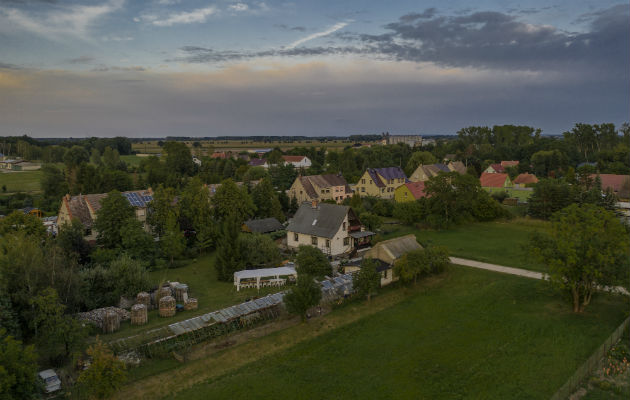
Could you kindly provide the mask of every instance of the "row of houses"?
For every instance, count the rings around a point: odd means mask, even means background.
[[[284,155],[282,157],[284,165],[291,165],[297,169],[302,168],[307,168],[311,167],[312,163],[308,157],[304,156],[300,156]],[[248,165],[254,167],[259,167],[268,168],[273,165],[268,162],[266,158],[253,158],[249,161]]]

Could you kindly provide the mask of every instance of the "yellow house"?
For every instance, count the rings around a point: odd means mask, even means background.
[[[326,200],[334,200],[338,203],[342,203],[345,198],[352,196],[352,191],[341,174],[327,174],[323,175],[298,176],[287,193],[289,198],[295,197],[299,204],[306,201],[310,202],[314,200],[320,202]]]
[[[415,201],[422,197],[426,196],[424,192],[424,182],[409,182],[402,185],[395,189],[395,201],[398,203],[406,202]]]
[[[393,199],[394,197],[395,189],[409,181],[401,168],[397,167],[388,167],[386,168],[368,168],[361,177],[355,187],[355,191],[362,197],[369,196],[379,197],[385,199]]]

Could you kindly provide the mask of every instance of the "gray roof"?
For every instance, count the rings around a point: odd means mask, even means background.
[[[288,231],[322,237],[332,238],[339,229],[350,208],[349,206],[345,206],[325,203],[319,203],[315,209],[310,202],[305,202],[300,207],[288,225],[287,230]]]
[[[249,228],[249,230],[254,233],[266,233],[278,231],[283,229],[283,225],[275,218],[266,218],[262,219],[249,220],[243,223]]]

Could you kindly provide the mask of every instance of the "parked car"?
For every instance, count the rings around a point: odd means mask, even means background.
[[[46,393],[51,393],[57,391],[61,389],[61,382],[55,371],[52,368],[47,370],[43,370],[38,373],[39,376],[42,380],[44,384],[44,389]]]

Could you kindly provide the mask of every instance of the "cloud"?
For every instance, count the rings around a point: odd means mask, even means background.
[[[329,35],[347,26],[349,24],[346,22],[340,22],[323,31],[314,33],[305,37],[295,41],[287,46],[286,49],[291,49],[297,47],[306,42],[322,37]]]
[[[249,11],[249,7],[247,4],[243,3],[237,3],[235,4],[229,5],[228,8],[230,11],[239,12]]]
[[[116,66],[112,66],[102,65],[102,64],[92,69],[91,71],[96,72],[122,71],[125,72],[143,72],[148,70],[144,67],[140,66],[132,66],[126,67]]]
[[[172,13],[163,18],[150,14],[144,15],[140,18],[133,18],[137,22],[142,20],[150,23],[155,26],[162,27],[169,27],[174,25],[183,24],[203,23],[206,22],[207,18],[217,12],[217,8],[213,6],[197,9],[192,11]]]
[[[112,41],[117,42],[121,42],[134,40],[134,38],[130,36],[122,36],[110,35],[106,35],[101,37],[101,40],[105,42]]]
[[[307,30],[306,27],[300,26],[291,26],[284,24],[275,24],[274,27],[284,30],[291,31],[297,31],[304,32]]]
[[[9,27],[36,34],[46,38],[58,39],[70,36],[84,39],[89,36],[89,28],[94,25],[104,16],[122,8],[125,0],[110,0],[99,5],[85,5],[55,6],[51,9],[44,11],[27,12],[16,8],[0,8],[0,26]]]
[[[94,62],[94,58],[90,56],[84,56],[86,55],[67,60],[66,59],[66,63],[73,64],[90,64]]]

